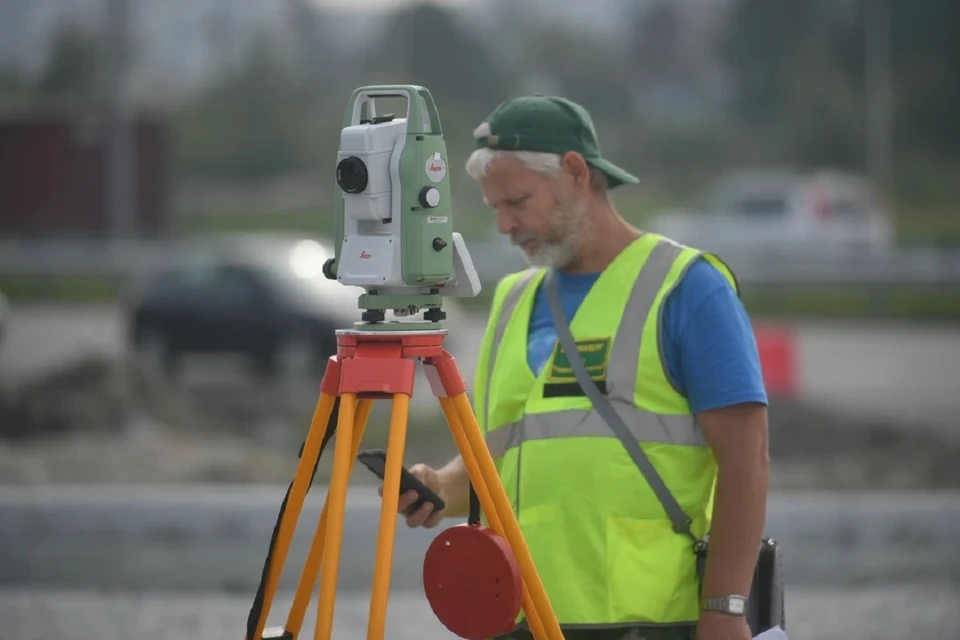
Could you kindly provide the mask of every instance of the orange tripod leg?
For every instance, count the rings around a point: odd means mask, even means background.
[[[468,398],[464,391],[451,398],[456,410],[469,446],[468,452],[472,452],[477,463],[483,484],[487,489],[492,502],[482,506],[487,513],[497,512],[504,527],[504,534],[519,563],[524,582],[530,590],[530,596],[543,624],[546,638],[552,640],[563,640],[563,636],[532,557],[523,537],[517,520],[514,515],[505,491],[499,480],[493,460],[485,443]]]
[[[395,393],[393,398],[385,466],[382,502],[379,526],[367,636],[368,640],[382,640],[385,632],[387,601],[389,592],[400,489],[400,479],[406,436],[410,396],[404,393]]]
[[[294,596],[284,629],[291,634],[294,640],[299,637],[312,591],[316,585],[320,570],[324,547],[328,514],[328,501],[325,500],[315,533]],[[356,459],[373,405],[373,399],[359,399],[355,419],[353,425],[352,462]]]
[[[480,472],[479,465],[466,437],[465,432],[452,399],[448,397],[440,397],[439,401],[453,436],[479,500],[482,505],[494,505],[493,500]],[[534,639],[547,638],[539,612],[534,605],[525,581],[522,593],[522,606],[534,636]],[[493,530],[506,539],[501,519],[495,510],[486,512],[487,517]]]
[[[262,638],[265,625],[279,582],[281,574],[311,480],[315,463],[319,455],[320,449],[327,430],[335,400],[335,396],[321,392],[296,469],[285,511],[279,525],[275,548],[271,556],[266,583],[264,587],[263,602],[260,619],[257,623],[256,632],[252,640],[258,640]]]
[[[352,428],[357,406],[357,393],[342,393],[334,449],[334,460],[327,499],[328,517],[322,561],[318,612],[316,621],[315,636],[316,640],[330,640],[332,631],[337,585],[337,579],[343,532],[343,525],[348,481],[353,461],[353,444],[354,434]]]

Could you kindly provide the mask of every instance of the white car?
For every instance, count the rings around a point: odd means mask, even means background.
[[[740,170],[726,175],[710,186],[698,207],[687,211],[667,211],[648,221],[646,227],[652,231],[665,234],[680,242],[707,250],[730,251],[757,249],[823,251],[831,249],[883,251],[895,244],[895,230],[890,214],[881,203],[875,191],[863,180],[855,176],[831,172],[802,173],[785,170]]]

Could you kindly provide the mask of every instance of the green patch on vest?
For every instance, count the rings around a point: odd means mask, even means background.
[[[586,395],[577,381],[576,375],[559,341],[555,344],[544,386],[543,398],[570,397],[577,397]],[[606,394],[606,387],[605,383],[611,342],[611,337],[582,339],[576,341],[577,350],[590,376],[602,393]]]

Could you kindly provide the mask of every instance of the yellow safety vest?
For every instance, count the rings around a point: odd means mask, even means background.
[[[506,276],[497,286],[476,369],[474,405],[485,439],[559,622],[570,628],[694,623],[699,618],[699,591],[691,539],[674,531],[663,508],[613,431],[603,422],[579,387],[563,352],[557,346],[540,376],[535,376],[526,361],[528,327],[537,288],[547,271],[531,269]],[[733,274],[718,258],[652,233],[644,233],[617,256],[593,285],[569,325],[591,375],[627,424],[692,523],[692,532],[699,537],[709,530],[717,463],[694,418],[688,402],[669,381],[661,354],[661,314],[663,301],[698,256],[708,259],[737,287]]]

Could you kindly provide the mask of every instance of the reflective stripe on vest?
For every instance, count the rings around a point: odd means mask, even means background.
[[[485,398],[483,405],[483,422],[485,431],[489,431],[489,421],[490,393],[493,373],[497,356],[499,351],[499,347],[510,321],[526,286],[537,273],[536,269],[528,269],[519,278],[506,295],[501,311],[496,323],[489,356],[486,375]],[[497,454],[492,454],[495,459]]]
[[[643,334],[643,323],[653,308],[658,294],[674,262],[685,248],[664,238],[654,246],[630,293],[609,359],[606,382],[608,398],[638,441],[694,446],[708,446],[692,415],[663,415],[638,409],[633,400],[638,378],[638,360]],[[526,441],[586,436],[617,438],[595,410],[566,410],[554,412],[526,414],[521,421],[489,429],[492,374],[501,341],[523,292],[538,271],[528,269],[507,292],[495,329],[488,364],[484,413],[487,444],[493,458],[497,458]],[[662,354],[662,345],[657,348]]]

